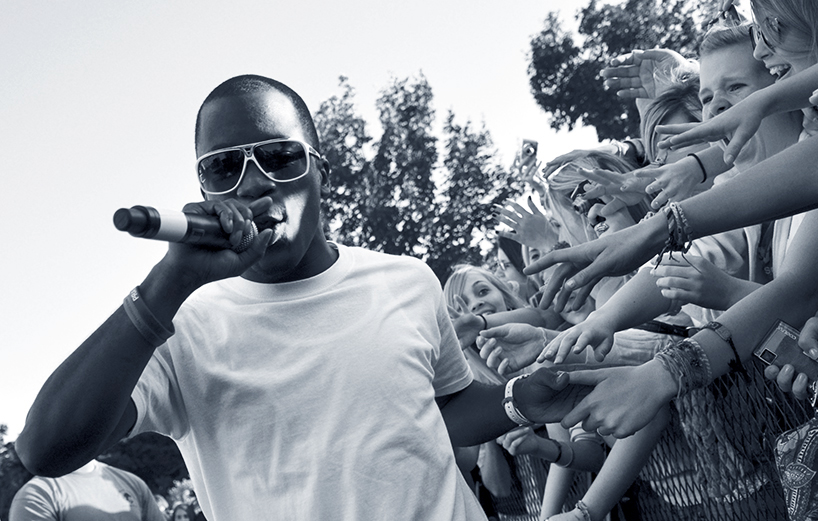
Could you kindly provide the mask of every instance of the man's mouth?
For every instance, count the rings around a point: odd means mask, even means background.
[[[262,215],[256,216],[253,219],[257,226],[259,232],[265,229],[274,229],[285,220],[285,216],[281,213],[270,213]]]

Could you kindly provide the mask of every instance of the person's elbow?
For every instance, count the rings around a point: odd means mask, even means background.
[[[24,429],[15,442],[15,449],[19,459],[23,465],[30,473],[38,476],[51,477],[58,477],[67,473],[63,471],[60,459],[56,454],[42,443],[37,443],[37,439]]]
[[[15,442],[15,449],[22,464],[32,474],[45,477],[59,477],[74,471],[92,459],[95,455],[89,449],[88,444],[78,440],[75,444],[70,440],[52,438],[45,435],[39,435],[33,427],[27,424]]]

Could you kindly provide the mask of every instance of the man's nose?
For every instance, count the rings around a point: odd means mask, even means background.
[[[276,189],[276,183],[262,172],[254,160],[248,160],[243,178],[237,190],[237,194],[238,198],[256,199]]]

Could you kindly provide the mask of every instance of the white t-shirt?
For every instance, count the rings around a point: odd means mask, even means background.
[[[159,509],[149,488],[140,478],[132,474],[97,461],[93,461],[84,467],[67,475],[57,478],[34,477],[19,490],[13,499],[9,514],[12,521],[164,521],[164,516]]]
[[[139,415],[133,432],[158,431],[177,440],[204,512],[209,521],[274,518],[292,520],[460,520],[485,518],[480,507],[458,471],[445,425],[434,399],[466,388],[473,378],[462,353],[444,303],[440,285],[429,268],[419,260],[338,246],[339,258],[328,270],[310,279],[280,284],[257,284],[238,277],[206,285],[189,298],[174,320],[176,334],[155,352],[132,395]]]

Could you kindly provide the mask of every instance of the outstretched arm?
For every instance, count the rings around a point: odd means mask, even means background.
[[[32,473],[49,476],[63,475],[80,467],[126,434],[134,424],[136,411],[130,395],[154,350],[161,342],[147,340],[134,324],[121,306],[78,348],[56,369],[43,386],[28,414],[25,426],[17,440],[16,447],[22,462]],[[180,244],[171,244],[167,254],[154,268],[139,287],[141,301],[163,327],[172,331],[172,318],[185,299],[197,288],[207,282],[240,274],[261,257],[272,236],[272,231],[266,230],[257,236],[250,248],[239,254],[227,249],[216,252]],[[235,245],[249,229],[253,212],[265,211],[273,201],[268,198],[257,201],[252,209],[231,201],[216,203],[210,202],[187,206],[184,210],[219,215],[224,232],[231,234],[231,240]]]
[[[473,381],[466,389],[437,399],[453,445],[458,446],[470,446],[496,439],[517,426],[507,415],[503,405],[505,385],[489,386]],[[584,386],[568,386],[569,378],[567,373],[557,372],[543,368],[524,378],[516,380],[513,385],[513,397],[519,411],[529,420],[535,423],[558,423],[591,389]]]
[[[780,319],[795,327],[801,327],[818,310],[818,265],[814,261],[818,253],[818,214],[812,213],[806,216],[789,249],[782,270],[777,278],[746,296],[719,317],[719,322],[729,330],[740,359],[747,360],[770,328]],[[572,411],[562,419],[564,425],[582,421],[586,430],[602,428],[618,437],[627,436],[646,425],[662,407],[678,393],[679,383],[659,360],[653,360],[640,366],[571,372],[571,383],[595,386],[594,390]],[[713,331],[706,329],[692,337],[703,348],[713,379],[728,373],[734,354],[728,343]]]
[[[678,134],[660,142],[659,147],[679,148],[702,142],[716,142],[726,137],[730,141],[724,152],[724,162],[731,165],[744,146],[756,132],[765,117],[781,112],[787,112],[809,107],[811,103],[810,98],[818,86],[818,65],[814,65],[804,71],[752,93],[739,103],[708,121],[700,124],[662,125],[657,127],[657,132],[664,134]]]
[[[691,239],[795,214],[818,207],[818,186],[814,174],[814,165],[818,163],[818,141],[813,137],[796,144],[749,169],[743,174],[679,203],[691,228]],[[587,297],[593,285],[604,276],[624,275],[640,266],[661,250],[668,236],[667,218],[661,213],[632,227],[581,245],[548,253],[523,271],[530,275],[559,263],[565,263],[555,270],[543,295],[543,302],[547,305],[559,294],[555,308],[561,310],[571,291],[579,290],[578,297]]]

